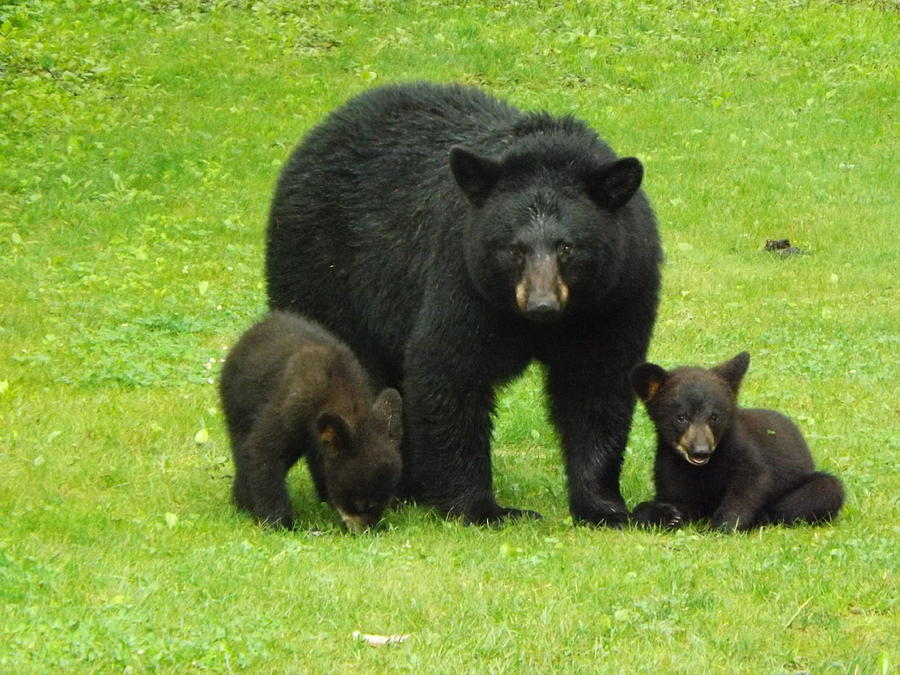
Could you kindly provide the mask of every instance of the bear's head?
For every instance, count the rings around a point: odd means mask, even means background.
[[[704,466],[711,458],[719,442],[731,427],[741,381],[747,370],[750,358],[748,352],[742,352],[733,358],[711,369],[692,367],[682,367],[667,371],[654,363],[643,363],[635,366],[630,375],[633,389],[643,402],[654,425],[659,439],[693,466]]]
[[[400,446],[402,434],[402,408],[400,395],[395,389],[387,388],[376,397],[370,409],[353,425],[340,415],[327,411],[320,414],[317,422],[326,487],[331,505],[337,510],[349,531],[356,533],[377,525],[385,508],[396,493],[401,475],[402,464]]]
[[[622,229],[628,226],[619,215],[642,183],[643,165],[635,158],[616,159],[610,154],[598,158],[566,136],[549,134],[518,143],[500,159],[485,157],[462,147],[451,148],[449,159],[451,171],[471,210],[464,236],[465,260],[473,285],[491,304],[537,322],[549,322],[563,317],[572,306],[605,292],[629,260]]]

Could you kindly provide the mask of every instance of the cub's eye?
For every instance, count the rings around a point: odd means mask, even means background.
[[[373,501],[369,500],[354,500],[353,506],[358,514],[363,514],[371,512],[375,510],[377,505]]]
[[[574,251],[574,245],[570,243],[566,242],[561,242],[557,247],[557,252],[559,256],[564,258],[572,255]]]
[[[714,422],[718,421],[719,417],[716,413],[712,413],[709,417],[709,421]]]
[[[688,420],[686,415],[682,414],[677,416],[676,415],[675,422],[680,425],[686,424]]]

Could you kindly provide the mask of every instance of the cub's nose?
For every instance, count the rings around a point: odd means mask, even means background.
[[[696,466],[701,466],[706,464],[709,460],[712,454],[712,451],[708,445],[704,444],[692,448],[686,454],[686,458],[689,463]]]

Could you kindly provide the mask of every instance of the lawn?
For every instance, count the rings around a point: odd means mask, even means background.
[[[900,319],[897,152],[900,12],[892,1],[696,0],[684,3],[507,1],[290,0],[0,0],[0,670],[4,672],[230,671],[291,672],[894,672],[900,662],[898,607],[898,402]],[[574,114],[591,124],[620,154],[640,157],[666,251],[663,294],[650,358],[664,365],[717,363],[746,348],[753,358],[742,392],[745,405],[778,408],[794,418],[807,436],[819,466],[845,480],[847,506],[834,524],[721,535],[696,525],[676,532],[576,528],[569,518],[559,445],[546,416],[540,369],[533,367],[500,396],[494,431],[495,489],[502,504],[539,510],[546,518],[497,528],[467,527],[414,506],[390,512],[379,532],[352,538],[329,509],[317,503],[304,468],[290,474],[300,529],[291,533],[264,532],[229,504],[231,457],[214,384],[226,349],[264,311],[263,238],[268,202],[280,167],[301,135],[344,99],[377,84],[420,79],[477,84],[523,108]],[[646,414],[637,412],[629,442],[621,487],[630,506],[650,497],[654,439]],[[809,255],[784,257],[760,251],[769,238],[787,238]],[[401,644],[373,647],[354,639],[353,632],[410,636]]]

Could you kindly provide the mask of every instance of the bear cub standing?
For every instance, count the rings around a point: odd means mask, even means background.
[[[305,456],[320,499],[331,503],[350,531],[359,532],[377,523],[388,501],[394,496],[401,474],[401,400],[398,391],[388,388],[373,396],[368,375],[347,346],[316,323],[286,312],[273,312],[243,335],[226,359],[221,376],[220,393],[231,441],[236,473],[233,488],[234,502],[262,523],[292,529],[292,509],[284,478],[300,457]]]
[[[713,368],[682,367],[669,371],[651,363],[642,363],[631,371],[631,382],[656,428],[658,444],[654,472],[656,499],[638,505],[632,516],[639,524],[675,527],[697,519],[709,518],[712,527],[725,531],[742,530],[769,523],[822,522],[834,518],[844,502],[842,482],[830,474],[815,471],[812,457],[799,429],[785,416],[773,410],[738,408],[737,401],[739,386],[749,364],[750,355],[744,351],[732,359]]]

